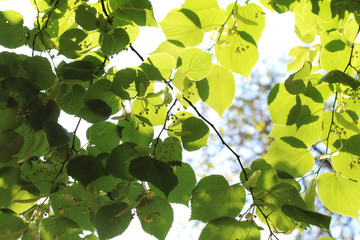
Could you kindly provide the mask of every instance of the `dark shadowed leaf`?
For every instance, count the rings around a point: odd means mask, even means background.
[[[290,217],[297,221],[306,223],[318,226],[319,227],[326,230],[329,230],[331,219],[331,217],[315,212],[307,210],[294,206],[286,204],[286,205],[281,206],[281,211]]]
[[[102,176],[108,175],[107,174],[102,164],[95,158],[91,156],[85,155],[83,155],[75,158],[68,163],[67,170],[68,174],[80,182],[85,186],[86,186],[94,180]]]
[[[138,157],[140,158],[133,159],[130,164],[129,168],[129,172],[135,177],[143,181],[147,181],[151,183],[158,188],[167,196],[168,196],[171,191],[175,188],[178,183],[178,180],[173,170],[169,165],[170,164],[148,157]]]
[[[95,217],[95,226],[99,235],[100,239],[110,239],[117,236],[121,234],[126,230],[132,219],[131,209],[126,203],[120,202],[121,203],[116,203],[108,205],[102,206],[96,214]]]
[[[87,121],[91,123],[95,123],[103,121],[107,119],[108,119],[112,112],[111,108],[108,104],[103,101],[99,99],[92,99],[85,102],[85,105],[80,111],[77,115]]]

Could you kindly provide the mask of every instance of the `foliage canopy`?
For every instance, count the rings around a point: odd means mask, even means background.
[[[0,55],[0,239],[108,239],[123,233],[134,217],[140,218],[143,230],[159,239],[164,239],[173,222],[173,211],[170,203],[179,203],[191,207],[191,219],[207,223],[199,239],[259,239],[263,228],[259,226],[261,220],[269,230],[271,238],[297,229],[301,232],[311,225],[329,231],[331,217],[315,211],[314,202],[316,195],[330,211],[358,219],[360,207],[360,131],[358,117],[360,113],[358,76],[360,69],[358,36],[360,19],[360,4],[356,1],[322,0],[260,1],[263,6],[247,2],[241,5],[236,1],[222,10],[216,0],[186,0],[180,8],[174,9],[159,23],[154,18],[151,3],[147,0],[128,1],[116,0],[100,0],[94,3],[83,0],[30,0],[38,13],[33,28],[23,27],[23,17],[14,10],[0,11],[0,43],[4,48],[13,49],[26,45],[32,49],[32,57],[4,50]],[[271,144],[265,157],[253,160],[249,167],[245,168],[239,155],[225,142],[215,127],[193,104],[202,101],[221,116],[233,101],[235,88],[234,73],[248,77],[258,59],[257,43],[265,26],[264,7],[279,13],[290,11],[294,13],[296,34],[307,46],[294,47],[289,53],[294,59],[288,65],[288,71],[293,73],[283,82],[276,84],[269,93],[268,102],[273,128],[269,136],[275,139]],[[182,161],[182,150],[193,151],[206,147],[211,128],[237,159],[241,171],[238,183],[232,185],[221,175],[206,176],[197,183],[193,167]],[[135,41],[142,26],[161,28],[167,38],[146,60],[130,45]],[[128,50],[133,51],[142,61],[141,65],[119,70],[114,67],[107,67],[113,55]],[[61,111],[79,118],[73,132],[69,132],[57,121]],[[87,144],[81,143],[76,134],[82,119],[92,124],[86,131]],[[209,31],[214,45],[206,50],[197,47]],[[311,150],[317,145],[325,147],[325,154],[317,157]],[[63,61],[55,65],[52,54],[54,52],[63,57]],[[306,177],[313,178],[304,190],[299,183]],[[331,172],[320,172],[325,162],[330,162]],[[315,158],[323,161],[319,166],[315,165]],[[197,116],[186,110],[193,109]],[[161,129],[157,134],[154,127]],[[249,207],[244,209],[247,200]]]

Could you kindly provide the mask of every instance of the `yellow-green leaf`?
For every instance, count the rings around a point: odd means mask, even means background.
[[[201,98],[206,104],[217,112],[221,117],[224,112],[231,104],[234,98],[235,92],[235,83],[233,74],[228,69],[218,65],[213,64],[211,74],[201,81],[197,82],[197,86],[199,94]]]
[[[318,193],[320,198],[322,202],[328,209],[332,211],[346,216],[350,216],[358,219],[358,216],[360,208],[360,185],[359,183],[345,178],[341,175],[327,172],[319,176],[318,181]]]
[[[212,55],[208,53],[197,48],[189,48],[181,52],[178,61],[178,66],[179,64],[178,70],[184,73],[190,80],[197,81],[201,80],[209,75],[211,71],[212,67]]]
[[[173,9],[160,23],[160,25],[167,38],[167,39],[180,41],[182,43],[186,46],[195,46],[201,43],[204,35],[204,31],[197,25],[195,20],[190,17],[192,16],[187,15],[179,9]]]

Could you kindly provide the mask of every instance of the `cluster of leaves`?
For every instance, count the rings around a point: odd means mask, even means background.
[[[2,11],[0,17],[0,45],[11,49],[27,45],[33,50],[32,57],[8,52],[0,52],[0,194],[0,238],[13,239],[108,239],[123,233],[134,217],[138,217],[144,231],[164,240],[173,222],[173,211],[170,203],[180,203],[191,207],[191,219],[207,223],[199,239],[259,239],[262,228],[254,219],[256,215],[268,228],[271,236],[275,237],[278,232],[287,233],[313,225],[329,231],[330,217],[314,211],[314,198],[317,193],[328,210],[358,218],[360,190],[358,180],[360,131],[357,125],[359,112],[358,93],[359,46],[355,42],[359,28],[358,4],[349,2],[300,0],[296,1],[261,1],[264,6],[279,12],[294,11],[296,21],[296,33],[305,43],[312,43],[318,34],[322,43],[309,47],[297,47],[290,52],[296,58],[289,66],[289,71],[296,71],[283,83],[277,84],[270,92],[268,101],[273,127],[269,136],[275,138],[265,158],[253,160],[249,169],[244,167],[239,155],[225,142],[212,123],[203,116],[193,104],[201,100],[221,116],[232,103],[235,85],[233,72],[248,77],[258,58],[257,43],[265,26],[265,16],[261,7],[253,3],[242,6],[236,2],[229,4],[225,10],[220,9],[216,0],[186,0],[180,8],[172,10],[159,24],[167,39],[146,60],[132,47],[141,26],[157,27],[149,0],[126,1],[118,0],[101,0],[96,3],[89,3],[85,0],[31,0],[38,13],[33,29],[24,28],[22,16],[14,10]],[[221,175],[206,176],[197,183],[192,166],[182,161],[182,150],[195,151],[207,145],[211,127],[237,159],[241,170],[238,183],[232,185]],[[112,55],[130,49],[144,61],[140,66],[123,69],[106,68]],[[322,165],[313,172],[313,178],[303,196],[298,180],[314,169],[314,157],[331,162],[333,173],[319,174]],[[57,121],[61,110],[80,119],[71,134]],[[82,119],[92,124],[86,131],[87,144],[81,145],[76,133]],[[206,32],[210,32],[215,45],[206,51],[194,47],[202,43]],[[313,156],[310,152],[312,146],[322,143],[327,148],[324,156]],[[62,63],[52,66],[51,50],[64,57]],[[247,192],[251,198],[250,208],[244,209]],[[156,137],[153,129],[158,125],[162,128]],[[199,116],[184,110],[190,106]],[[83,236],[84,231],[91,231],[89,235]],[[330,107],[325,103],[332,100]]]

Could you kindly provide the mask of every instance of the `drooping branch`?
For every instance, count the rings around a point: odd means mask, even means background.
[[[204,121],[213,129],[224,146],[226,146],[231,153],[235,156],[244,174],[245,179],[246,181],[248,180],[248,176],[246,171],[241,161],[241,159],[240,155],[235,152],[225,141],[219,132],[213,124],[199,112],[199,111],[189,99],[183,96],[182,98],[187,102],[203,121]],[[253,188],[250,188],[250,192],[253,202],[253,204],[259,211],[264,218],[270,233],[269,238],[273,236],[274,238],[278,240],[277,236],[275,234],[272,230],[269,221],[269,216],[265,214],[258,204],[257,205],[255,196],[253,190]],[[143,57],[130,45],[131,50],[134,51],[141,60],[144,61]],[[165,82],[169,88],[173,90],[174,88],[170,83],[169,81],[165,81]]]

